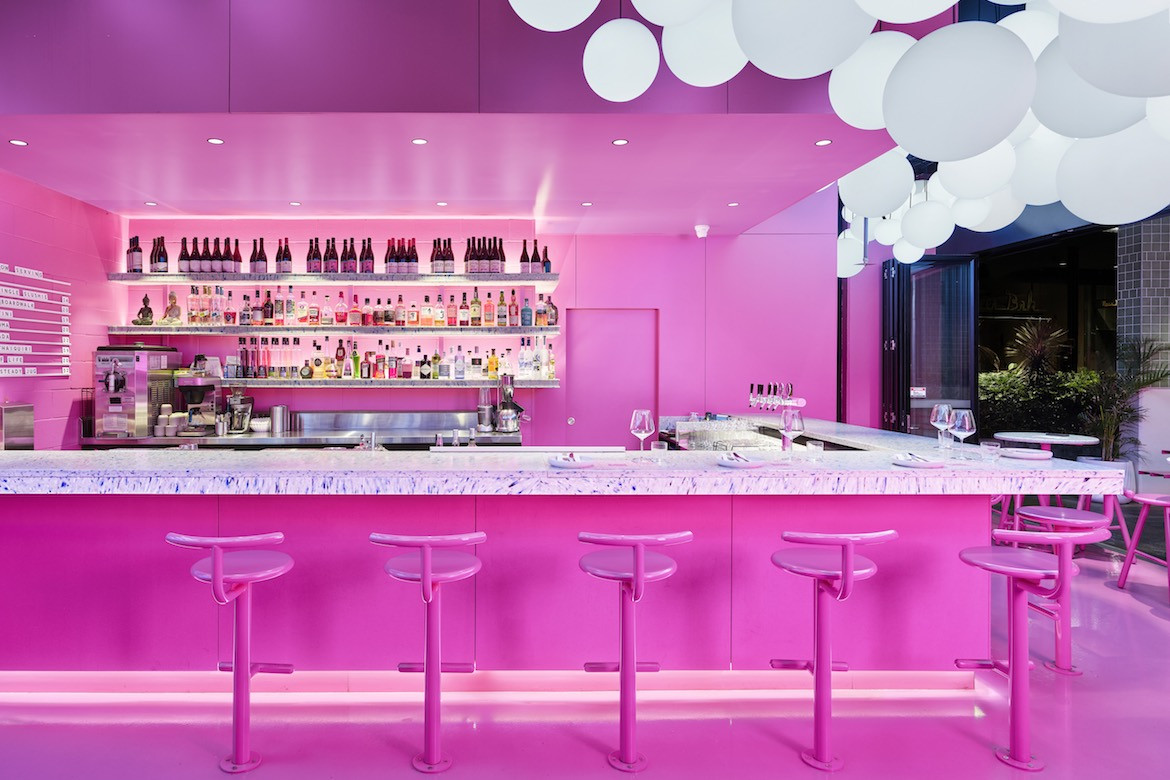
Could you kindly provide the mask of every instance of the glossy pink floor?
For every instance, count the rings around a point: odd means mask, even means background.
[[[1081,573],[1074,585],[1074,661],[1086,674],[1078,679],[1058,676],[1037,663],[1033,673],[1033,749],[1048,765],[1039,778],[1165,778],[1165,735],[1170,732],[1170,615],[1163,568],[1146,563],[1135,566],[1127,591],[1116,590],[1119,556],[1079,558]],[[222,778],[217,763],[229,742],[229,706],[227,693],[0,693],[0,778],[47,779]],[[846,762],[840,778],[1019,778],[1025,775],[1000,764],[990,750],[1007,739],[1006,679],[992,673],[979,673],[974,690],[896,691],[836,690],[833,745]],[[619,778],[604,760],[617,738],[616,674],[610,691],[567,693],[462,693],[453,679],[444,698],[444,745],[455,760],[449,778]],[[811,689],[714,693],[645,691],[639,702],[639,746],[651,762],[643,778],[727,778],[824,777],[801,763],[797,753],[811,741]],[[409,761],[421,739],[421,696],[416,693],[257,693],[254,700],[254,743],[265,761],[250,777],[297,779],[414,777]],[[1032,660],[1052,658],[1052,621],[1031,617]],[[1002,646],[1003,578],[993,586],[995,644]],[[20,687],[19,677],[0,675],[4,689]],[[850,675],[837,675],[835,684],[848,686]]]

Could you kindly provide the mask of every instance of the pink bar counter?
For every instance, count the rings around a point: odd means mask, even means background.
[[[933,471],[894,467],[894,451],[929,452],[931,440],[826,424],[839,439],[854,435],[867,451],[828,452],[818,464],[799,458],[750,470],[721,469],[714,453],[665,452],[661,464],[639,460],[636,453],[598,454],[588,470],[551,469],[548,454],[515,449],[425,453],[337,451],[115,451],[0,453],[0,564],[14,592],[0,607],[7,642],[0,643],[0,670],[137,671],[212,669],[231,654],[230,620],[187,575],[188,561],[162,542],[168,530],[216,537],[282,530],[296,569],[258,594],[255,655],[290,662],[299,670],[381,670],[421,657],[421,604],[389,586],[382,570],[385,553],[367,542],[370,533],[487,533],[479,576],[449,588],[444,612],[445,658],[487,670],[580,670],[586,661],[614,660],[613,606],[580,571],[578,532],[637,533],[692,530],[695,542],[677,549],[678,573],[646,595],[639,630],[639,657],[660,662],[664,670],[763,670],[771,658],[807,656],[812,633],[808,583],[778,574],[769,559],[784,531],[859,532],[894,528],[901,538],[873,553],[881,573],[838,609],[834,653],[856,670],[954,671],[953,659],[989,655],[989,578],[958,561],[959,550],[988,540],[991,495],[1120,493],[1122,471],[1069,462],[961,461]]]

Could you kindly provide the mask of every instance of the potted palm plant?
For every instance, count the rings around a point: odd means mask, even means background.
[[[1102,452],[1101,459],[1107,461],[1119,460],[1124,453],[1136,461],[1140,456],[1141,443],[1136,434],[1136,427],[1145,416],[1139,401],[1141,390],[1161,384],[1170,378],[1170,369],[1166,368],[1163,358],[1167,350],[1166,345],[1148,339],[1123,342],[1118,345],[1118,355],[1115,370],[1102,370],[1089,392],[1089,404],[1083,416],[1087,431],[1101,439]]]

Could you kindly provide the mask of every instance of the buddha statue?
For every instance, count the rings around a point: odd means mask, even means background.
[[[136,318],[132,320],[132,325],[147,326],[154,324],[153,312],[150,306],[149,295],[144,295],[142,308],[139,310]]]
[[[160,325],[173,326],[182,324],[182,315],[181,310],[177,302],[177,295],[172,291],[168,293],[168,304],[164,312],[164,316],[159,322]]]

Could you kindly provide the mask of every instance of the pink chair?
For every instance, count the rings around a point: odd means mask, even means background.
[[[874,561],[855,553],[855,546],[881,543],[898,539],[898,534],[893,529],[875,532],[844,534],[800,532],[784,532],[781,537],[785,541],[808,546],[785,548],[774,552],[771,558],[774,565],[795,574],[812,578],[814,583],[814,660],[772,659],[771,666],[776,669],[800,669],[810,671],[814,678],[814,748],[801,753],[802,760],[811,767],[826,771],[837,771],[843,766],[843,760],[832,755],[829,734],[831,715],[831,671],[848,671],[848,665],[832,661],[830,614],[828,610],[832,600],[843,601],[850,596],[855,581],[871,578],[878,569]]]
[[[1065,539],[1053,545],[1058,563],[1058,573],[1045,604],[1028,601],[1029,608],[1055,621],[1055,660],[1044,664],[1048,668],[1058,673],[1070,676],[1078,676],[1082,673],[1072,665],[1072,629],[1071,580],[1079,572],[1072,559],[1074,546],[1079,542]],[[1028,506],[1018,509],[1018,517],[1024,522],[1042,526],[1056,532],[1092,531],[1098,529],[1106,529],[1105,539],[1109,538],[1110,515],[1087,510],[1054,506]],[[1115,497],[1108,496],[1107,501]]]
[[[424,663],[403,663],[398,665],[399,672],[422,672],[424,676],[424,751],[412,758],[413,768],[426,773],[438,773],[450,768],[453,760],[442,755],[440,738],[441,672],[474,672],[474,663],[446,664],[441,662],[441,631],[440,586],[444,583],[460,581],[474,576],[481,569],[481,562],[475,555],[450,548],[481,544],[487,540],[484,532],[471,532],[462,534],[413,536],[373,533],[369,537],[371,542],[381,545],[414,548],[388,560],[384,567],[387,574],[394,579],[405,582],[420,583],[425,610],[424,623]]]
[[[1029,592],[1050,599],[1061,590],[1061,563],[1058,555],[1032,549],[1006,546],[971,547],[960,552],[960,560],[989,572],[1003,574],[1008,577],[1009,598],[1008,619],[1009,659],[1007,664],[989,659],[957,659],[956,665],[963,669],[985,668],[1005,672],[1009,679],[1009,747],[996,749],[996,756],[1005,763],[1015,768],[1028,771],[1038,771],[1044,767],[1030,752],[1030,704],[1027,615]],[[1051,531],[993,530],[993,541],[1011,544],[1048,544],[1064,546],[1093,543],[1109,538],[1110,534],[1105,527],[1090,530],[1069,532]],[[1047,589],[1040,584],[1047,579],[1057,583]]]
[[[607,759],[612,767],[625,772],[639,772],[646,768],[648,760],[636,750],[636,671],[659,671],[660,665],[654,662],[637,662],[636,657],[636,635],[635,604],[643,598],[645,583],[663,580],[675,573],[678,564],[669,556],[646,548],[681,544],[692,541],[694,535],[689,531],[670,533],[638,535],[608,534],[581,532],[578,537],[580,541],[608,548],[587,553],[580,559],[579,565],[584,572],[600,579],[618,582],[620,602],[620,660],[616,662],[585,663],[585,672],[619,672],[620,741],[618,750],[610,753]]]
[[[251,658],[251,608],[252,584],[277,578],[293,568],[293,558],[279,551],[247,549],[283,543],[284,534],[277,532],[250,536],[228,537],[200,537],[174,533],[167,534],[166,541],[175,546],[191,549],[210,550],[211,556],[197,561],[190,570],[196,580],[211,584],[213,598],[217,604],[224,605],[235,602],[235,616],[233,661],[219,663],[218,670],[233,672],[233,753],[220,762],[220,768],[227,773],[245,773],[259,766],[261,755],[250,750],[250,678],[257,673],[273,673],[288,674],[294,670],[292,664],[252,663]]]
[[[1159,507],[1163,509],[1164,515],[1164,529],[1166,540],[1166,549],[1170,550],[1170,495],[1163,495],[1147,493],[1136,493],[1127,489],[1124,494],[1142,506],[1132,534],[1127,540],[1127,550],[1118,581],[1118,588],[1124,588],[1135,556],[1140,555],[1154,561],[1165,563],[1168,562],[1151,554],[1138,550],[1141,535],[1149,512],[1151,507]],[[1167,576],[1170,578],[1170,569]]]

